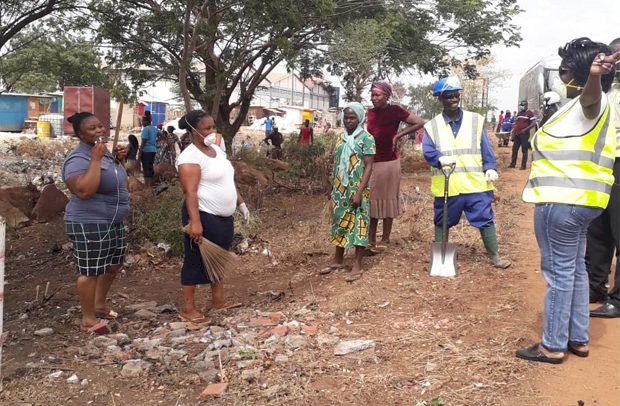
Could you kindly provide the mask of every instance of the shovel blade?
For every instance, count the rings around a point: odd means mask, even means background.
[[[431,276],[452,277],[456,276],[457,267],[456,266],[456,259],[457,255],[456,250],[456,244],[452,243],[446,243],[445,254],[442,262],[442,243],[438,242],[433,242],[432,246],[431,269],[430,274]]]

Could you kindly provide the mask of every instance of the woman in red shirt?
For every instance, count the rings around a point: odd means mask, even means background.
[[[371,219],[369,229],[369,243],[377,251],[383,251],[389,242],[394,218],[402,214],[399,189],[401,172],[399,154],[397,148],[400,138],[421,128],[426,124],[424,120],[410,113],[399,105],[390,105],[389,100],[393,92],[391,84],[383,79],[373,83],[371,87],[371,101],[374,107],[368,111],[367,131],[374,136],[376,145],[376,152],[370,184],[370,211]],[[376,244],[376,235],[379,218],[383,220],[383,232],[380,244]],[[398,131],[401,121],[411,125],[401,131]]]
[[[300,136],[298,142],[298,144],[305,145],[311,145],[313,142],[313,129],[310,125],[310,121],[309,120],[305,120],[304,125],[300,130]]]

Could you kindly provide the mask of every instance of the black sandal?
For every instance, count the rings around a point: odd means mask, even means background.
[[[579,345],[569,343],[568,347],[568,351],[577,356],[583,358],[585,358],[589,356],[589,350],[584,350],[586,351],[576,349]]]
[[[539,348],[542,344],[538,343],[529,347],[523,348],[516,351],[516,356],[521,359],[537,362],[543,362],[553,364],[559,364],[563,363],[565,357],[559,358],[554,358],[546,356]]]

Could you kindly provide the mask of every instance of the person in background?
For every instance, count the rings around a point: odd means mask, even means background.
[[[509,143],[509,135],[512,131],[514,123],[514,117],[512,116],[510,111],[506,111],[503,120],[501,124],[502,140],[502,146],[507,147]]]
[[[323,269],[319,273],[324,275],[344,267],[344,250],[355,247],[355,260],[350,274],[344,279],[349,282],[353,282],[363,275],[362,260],[365,250],[368,245],[368,225],[370,220],[369,209],[369,196],[368,185],[372,168],[375,151],[375,142],[373,137],[364,130],[365,110],[361,103],[354,102],[347,105],[343,111],[343,121],[346,130],[341,136],[336,148],[333,174],[332,179],[333,185],[331,196],[333,208],[331,234],[331,243],[336,246],[333,264]]]
[[[127,160],[125,166],[128,175],[133,176],[133,171],[140,171],[140,165],[138,160],[137,162],[137,155],[139,148],[139,142],[134,134],[129,134],[128,139],[128,144],[126,148],[127,150]]]
[[[420,129],[424,124],[424,120],[406,110],[399,105],[389,103],[393,90],[390,83],[384,80],[377,80],[371,86],[371,101],[374,107],[368,111],[367,131],[375,138],[376,149],[370,183],[370,210],[369,245],[371,254],[380,253],[386,249],[390,241],[393,220],[402,214],[402,210],[400,198],[400,179],[401,175],[400,162],[400,156],[398,150],[398,142],[404,136]],[[381,241],[377,244],[376,237],[379,219],[383,221],[383,229]],[[404,122],[410,125],[399,132],[399,125]]]
[[[511,132],[511,137],[513,141],[512,154],[512,159],[509,168],[515,168],[518,157],[519,148],[522,152],[521,170],[525,170],[527,166],[527,161],[529,145],[530,130],[536,126],[536,118],[533,112],[528,109],[528,104],[527,100],[522,100],[519,105],[520,110],[517,116]]]
[[[156,145],[159,132],[152,124],[150,111],[146,111],[142,120],[143,128],[141,135],[141,141],[139,157],[142,167],[145,185],[148,187],[153,187],[154,169],[154,161],[157,150],[157,145]]]
[[[585,265],[586,234],[590,222],[601,214],[608,204],[614,179],[613,170],[616,147],[616,135],[611,120],[610,107],[605,92],[609,90],[614,77],[615,65],[620,59],[620,52],[613,54],[607,45],[579,37],[557,51],[562,59],[559,69],[560,79],[565,86],[568,102],[538,130],[532,139],[533,157],[529,178],[522,196],[524,201],[535,204],[534,215],[535,232],[541,255],[541,271],[548,285],[544,302],[542,341],[516,351],[516,356],[524,360],[558,364],[564,361],[568,352],[580,357],[588,357],[589,350],[588,276]]]
[[[298,144],[303,145],[309,145],[313,144],[314,138],[313,133],[313,129],[310,125],[310,120],[306,119],[303,126],[302,126],[300,130],[300,134],[298,142]]]
[[[270,140],[272,148],[270,151],[270,157],[274,159],[282,159],[282,145],[284,139],[282,133],[280,133],[277,127],[273,127],[272,133],[266,137],[263,141],[265,144],[270,145],[269,142]]]
[[[264,122],[265,128],[265,137],[268,137],[271,133],[273,129],[273,119],[267,116]]]
[[[171,125],[167,126],[166,131],[169,137],[170,141],[179,147],[179,152],[182,152],[183,148],[183,146],[179,138],[175,133],[175,127]],[[172,146],[172,150],[174,153],[174,158],[176,161],[176,147]]]
[[[497,132],[501,132],[501,128],[504,118],[504,112],[505,111],[501,110],[499,116],[498,115],[497,127],[495,131]]]
[[[234,168],[222,150],[215,145],[216,139],[214,119],[202,110],[192,110],[179,120],[179,128],[188,131],[192,142],[179,156],[176,163],[183,192],[185,197],[182,207],[182,225],[189,225],[189,233],[184,234],[184,260],[181,272],[181,280],[183,295],[183,305],[179,314],[182,320],[195,323],[205,323],[209,320],[195,308],[195,297],[196,285],[211,284],[213,310],[223,310],[241,306],[241,304],[230,302],[225,299],[223,282],[212,282],[209,278],[202,260],[198,244],[202,236],[226,250],[230,249],[233,240],[234,228],[233,215],[237,209],[243,216],[245,222],[249,223],[250,213],[241,196],[237,191],[234,180]]]
[[[112,155],[105,146],[106,128],[98,118],[89,112],[79,112],[68,118],[80,143],[66,158],[62,170],[62,177],[71,194],[71,198],[65,209],[65,230],[73,245],[74,262],[78,273],[77,288],[82,314],[80,326],[83,331],[99,334],[107,334],[113,330],[107,320],[117,319],[118,314],[107,306],[106,299],[111,286],[122,266],[127,247],[123,222],[129,213],[128,178],[122,163],[128,154],[124,146],[118,144]]]
[[[620,251],[620,189],[619,185],[620,175],[620,72],[616,71],[613,83],[607,95],[610,107],[611,123],[616,133],[616,150],[613,171],[615,181],[611,190],[609,204],[602,214],[591,222],[588,228],[586,250],[588,261],[586,265],[589,278],[590,303],[603,302],[601,306],[590,311],[590,317],[613,318],[620,318],[620,262],[617,256]],[[616,257],[616,264],[614,274],[614,284],[609,293],[607,286],[614,253]],[[609,44],[612,52],[620,52],[620,37]]]
[[[435,242],[442,242],[444,237],[441,225],[444,214],[448,216],[447,223],[449,228],[459,223],[463,212],[471,225],[479,229],[487,253],[494,267],[504,269],[510,267],[511,261],[500,258],[492,206],[493,198],[493,183],[497,181],[499,176],[496,170],[496,162],[489,138],[484,127],[484,118],[479,114],[463,110],[459,107],[462,88],[457,77],[447,77],[439,80],[434,84],[433,92],[443,106],[443,112],[424,125],[423,151],[424,157],[431,167],[431,190],[434,197],[434,206]],[[441,167],[454,165],[454,171],[450,177],[448,197],[448,212],[444,213],[444,202],[445,180]]]

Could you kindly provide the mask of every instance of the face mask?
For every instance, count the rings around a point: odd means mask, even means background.
[[[571,79],[569,83],[565,84],[562,84],[559,94],[561,98],[573,98],[580,94],[583,89],[583,87],[575,85],[572,84],[574,80],[575,79]],[[569,91],[568,91],[569,87],[571,89],[570,94],[569,96]]]
[[[216,133],[212,133],[203,138],[203,142],[206,147],[207,145],[207,147],[212,145],[215,144],[217,138],[217,134]]]

